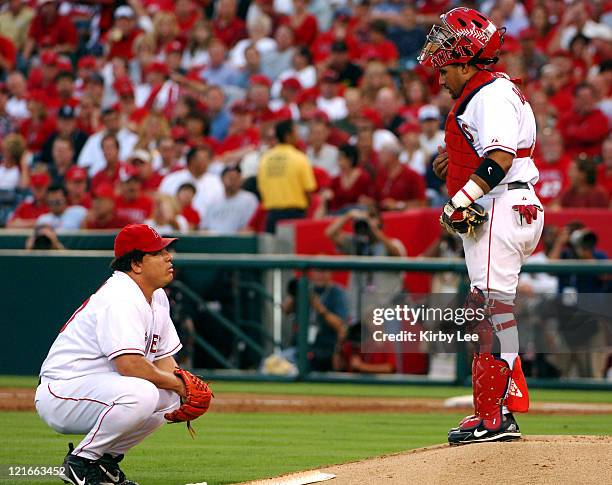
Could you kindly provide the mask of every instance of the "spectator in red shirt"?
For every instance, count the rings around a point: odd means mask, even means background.
[[[115,57],[119,57],[130,60],[134,57],[133,45],[136,39],[143,31],[138,27],[136,17],[132,8],[126,5],[118,7],[114,14],[115,21],[113,26],[106,34],[104,41],[108,48],[107,58],[111,59]]]
[[[246,25],[244,21],[237,17],[237,4],[236,0],[219,0],[215,17],[213,21],[213,29],[215,36],[219,39],[230,49],[240,40],[247,37]]]
[[[85,219],[82,228],[87,229],[120,229],[132,222],[128,219],[117,215],[115,208],[115,193],[112,185],[105,183],[98,186],[93,193],[93,197],[92,206]]]
[[[578,208],[604,208],[608,207],[608,197],[605,191],[602,187],[596,185],[596,169],[592,161],[585,159],[578,159],[570,165],[569,174],[571,185],[569,189],[563,193],[560,199],[561,206],[565,208],[569,207]]]
[[[199,227],[201,219],[199,214],[193,207],[193,201],[196,191],[196,187],[191,183],[184,183],[179,188],[176,197],[180,207],[181,213],[185,218],[188,221],[190,229],[195,230]]]
[[[539,171],[539,180],[535,187],[536,192],[540,200],[545,206],[549,206],[552,202],[557,200],[563,192],[565,192],[569,185],[568,174],[569,167],[572,161],[570,157],[564,152],[563,140],[558,130],[549,128],[544,130],[538,142],[540,146],[539,154],[535,159],[536,165]]]
[[[28,143],[28,148],[33,154],[38,155],[41,151],[47,138],[56,130],[56,122],[55,118],[49,115],[47,106],[49,101],[44,91],[36,90],[29,93],[27,97],[28,101],[28,109],[30,113],[30,118],[25,119],[21,124],[20,131]]]
[[[120,194],[115,200],[116,213],[120,217],[128,219],[132,223],[142,223],[151,216],[153,212],[154,202],[151,197],[142,193],[142,182],[139,176],[138,169],[128,163],[120,168]]]
[[[173,7],[175,12],[180,34],[183,41],[186,41],[195,24],[202,20],[202,12],[197,8],[196,3],[192,0],[176,0]]]
[[[112,134],[108,134],[103,137],[101,142],[102,150],[106,163],[105,168],[96,173],[91,180],[91,188],[94,193],[100,184],[109,184],[112,188],[119,179],[119,170],[121,164],[119,158],[119,143],[116,137]]]
[[[87,191],[87,170],[83,168],[74,165],[65,173],[64,182],[67,192],[68,205],[79,205],[88,209],[91,208],[91,196]]]
[[[151,154],[147,150],[141,149],[136,149],[131,155],[128,160],[129,165],[135,169],[137,177],[139,178],[142,184],[142,191],[145,193],[152,193],[156,192],[163,178],[159,173],[153,170]]]
[[[72,54],[76,47],[78,38],[76,29],[69,17],[59,14],[59,2],[55,0],[38,0],[37,5],[37,12],[30,25],[27,38],[24,45],[23,56],[26,60],[29,60],[35,49],[44,46],[52,46],[55,53]]]
[[[3,73],[3,78],[14,68],[16,60],[16,50],[15,46],[13,42],[10,38],[0,35],[0,72]]]
[[[340,169],[340,173],[332,179],[330,190],[323,192],[322,197],[327,200],[327,209],[329,212],[336,213],[356,205],[361,204],[366,202],[365,194],[369,193],[371,186],[371,179],[367,172],[358,166],[358,153],[356,148],[348,143],[340,147],[339,151],[338,164]]]
[[[288,22],[294,33],[294,39],[295,45],[302,46],[311,46],[318,34],[318,26],[316,17],[308,12],[307,7],[309,3],[305,0],[293,0],[293,14],[288,18]]]
[[[30,180],[30,184],[32,195],[20,204],[17,207],[7,223],[7,228],[31,228],[35,226],[36,221],[39,216],[49,212],[47,201],[47,191],[51,181],[49,175],[45,172],[31,174]]]
[[[232,119],[227,138],[218,146],[218,153],[224,163],[235,163],[242,159],[245,154],[257,148],[260,142],[259,131],[253,125],[253,117],[250,105],[244,101],[238,101],[233,104],[231,109]]]
[[[379,153],[381,168],[376,179],[375,198],[382,210],[403,210],[409,208],[424,206],[426,202],[425,187],[424,181],[419,174],[400,162],[401,145],[396,141],[389,141],[382,145]]]
[[[365,60],[375,59],[381,61],[388,66],[394,66],[399,58],[399,54],[396,45],[386,38],[387,28],[386,22],[379,20],[374,20],[369,25],[369,42],[363,44],[360,54],[360,59]]]
[[[559,124],[568,153],[572,156],[583,154],[589,157],[600,155],[603,141],[608,134],[609,129],[607,117],[596,106],[597,94],[594,87],[588,83],[582,83],[577,86],[574,92],[574,110],[561,118]]]

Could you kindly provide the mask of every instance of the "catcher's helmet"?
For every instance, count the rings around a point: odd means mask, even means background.
[[[433,25],[427,37],[426,42],[417,60],[423,65],[438,68],[451,64],[462,63],[467,63],[475,65],[489,65],[497,62],[499,52],[503,43],[505,28],[499,29],[487,17],[476,10],[463,7],[459,7],[441,15],[441,25]]]

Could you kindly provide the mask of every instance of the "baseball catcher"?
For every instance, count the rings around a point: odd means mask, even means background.
[[[532,158],[536,134],[535,119],[531,108],[516,82],[503,73],[493,72],[487,68],[496,63],[503,43],[505,29],[499,29],[485,16],[474,9],[454,8],[441,16],[441,24],[433,26],[418,59],[423,66],[438,70],[440,85],[449,91],[455,102],[446,120],[445,135],[446,148],[439,147],[433,166],[435,174],[445,181],[451,198],[444,206],[440,221],[446,229],[461,235],[472,290],[465,306],[482,309],[483,320],[471,322],[471,329],[479,335],[479,346],[472,363],[473,400],[475,412],[449,431],[448,440],[450,444],[517,439],[521,434],[513,412],[526,412],[528,407],[528,393],[518,354],[518,333],[513,307],[522,262],[535,250],[543,228],[543,210],[533,187],[540,176]],[[495,338],[499,343],[500,353],[492,354]]]

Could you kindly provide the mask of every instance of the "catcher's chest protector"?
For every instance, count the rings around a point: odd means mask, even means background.
[[[456,101],[447,118],[445,128],[445,136],[446,148],[449,157],[446,181],[449,197],[454,196],[458,190],[462,188],[483,160],[477,153],[461,128],[457,116],[461,115],[472,98],[481,88],[499,78],[493,72],[481,70],[467,82],[460,97]]]

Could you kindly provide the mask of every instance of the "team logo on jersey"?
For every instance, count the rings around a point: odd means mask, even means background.
[[[461,128],[469,142],[469,143],[473,144],[474,142],[474,136],[472,135],[468,126],[466,123],[461,123]]]
[[[156,334],[153,334],[149,342],[149,337],[147,333],[145,333],[145,346],[147,349],[145,353],[145,354],[152,353],[156,353],[158,349],[159,339],[160,341],[160,336]]]

